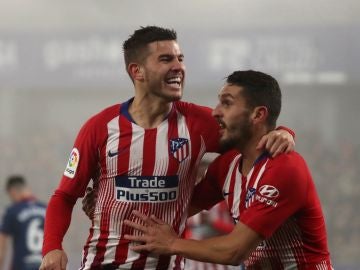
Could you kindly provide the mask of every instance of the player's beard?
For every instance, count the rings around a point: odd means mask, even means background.
[[[160,98],[166,101],[167,102],[172,102],[176,101],[181,100],[183,93],[185,79],[182,80],[180,89],[177,90],[173,89],[167,84],[165,79],[158,77],[157,78],[155,74],[151,74],[150,71],[147,77],[152,79],[147,79],[148,86],[151,94]]]
[[[235,149],[241,152],[244,148],[251,138],[253,133],[251,129],[252,125],[248,117],[249,115],[248,113],[241,122],[239,122],[229,125],[226,126],[226,131],[228,135],[228,136],[224,138],[220,138],[220,146],[221,152],[225,152],[232,149]]]

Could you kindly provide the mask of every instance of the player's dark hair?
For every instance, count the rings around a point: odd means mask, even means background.
[[[6,186],[6,190],[8,191],[13,188],[21,188],[25,186],[26,186],[26,182],[24,177],[20,175],[12,175],[7,178]]]
[[[243,88],[242,93],[248,104],[249,108],[254,108],[258,106],[263,106],[267,107],[269,114],[267,120],[268,127],[271,129],[275,128],[277,119],[280,113],[281,109],[281,91],[278,82],[272,76],[258,71],[248,70],[246,71],[236,71],[229,75],[226,79],[227,83],[239,86]]]
[[[141,27],[137,30],[123,43],[123,47],[125,66],[128,72],[127,68],[130,62],[142,62],[146,58],[148,50],[147,49],[147,45],[152,42],[156,41],[175,40],[177,39],[177,35],[175,30],[171,29],[164,28],[156,26],[147,26],[145,27]]]

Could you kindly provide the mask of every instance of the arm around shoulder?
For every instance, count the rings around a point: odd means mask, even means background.
[[[262,240],[261,236],[243,223],[239,222],[235,227],[232,232],[226,235],[202,240],[196,240],[176,239],[171,246],[172,253],[180,255],[190,259],[214,263],[236,265],[238,265],[245,260],[250,254],[259,244]]]

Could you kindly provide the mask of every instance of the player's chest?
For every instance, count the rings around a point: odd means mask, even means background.
[[[156,129],[146,130],[137,128],[118,132],[110,133],[100,152],[100,163],[103,169],[113,173],[120,174],[145,175],[168,175],[174,174],[179,171],[183,167],[187,167],[195,162],[193,162],[201,153],[201,139],[199,135],[192,135],[189,131],[181,132],[172,132],[168,129]]]

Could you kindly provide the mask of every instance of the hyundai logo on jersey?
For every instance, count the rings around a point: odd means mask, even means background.
[[[260,194],[266,197],[270,198],[274,198],[278,197],[279,193],[278,189],[273,186],[269,185],[265,185],[261,186],[259,190]]]
[[[116,200],[124,202],[153,202],[151,203],[163,202],[176,201],[178,197],[178,176],[116,176],[115,181],[115,192]]]
[[[181,162],[187,158],[189,154],[189,140],[185,138],[178,138],[174,139],[170,139],[169,142],[170,146],[170,150],[173,156],[180,162]]]

